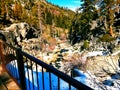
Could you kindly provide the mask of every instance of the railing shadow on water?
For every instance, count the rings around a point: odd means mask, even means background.
[[[4,66],[8,72],[17,82],[20,86],[22,90],[92,90],[91,88],[78,81],[71,77],[67,75],[53,67],[32,56],[22,51],[21,50],[3,42],[0,42],[0,51],[1,51],[0,55],[1,61]]]

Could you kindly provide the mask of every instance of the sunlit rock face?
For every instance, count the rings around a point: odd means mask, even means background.
[[[21,41],[26,39],[27,41],[27,39],[36,38],[38,37],[38,35],[39,31],[38,33],[37,30],[33,27],[29,26],[27,23],[23,22],[20,23],[16,23],[12,24],[8,27],[4,28],[4,31],[2,32],[5,36],[7,38],[7,42],[10,44],[14,45],[18,45],[19,47],[19,42],[23,42]]]
[[[88,64],[87,69],[88,70],[92,72],[92,73],[98,77],[104,77],[108,75],[115,74],[118,70],[119,72],[119,68],[118,64],[119,66],[118,62],[119,63],[118,59],[119,61],[119,56],[115,55],[117,56],[97,56],[89,58],[88,61],[87,66]]]

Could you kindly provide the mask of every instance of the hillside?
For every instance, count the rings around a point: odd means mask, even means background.
[[[70,23],[73,18],[75,14],[73,11],[67,9],[61,8],[57,6],[53,5],[49,3],[45,0],[41,1],[33,0],[16,0],[18,1],[12,0],[0,0],[0,22],[1,20],[0,24],[0,28],[5,27],[1,25],[9,25],[10,23],[19,22],[26,22],[32,26],[33,26],[38,29],[38,28],[40,29],[39,23],[40,23],[45,27],[47,25],[53,25],[53,23],[56,27],[67,28],[69,27]]]

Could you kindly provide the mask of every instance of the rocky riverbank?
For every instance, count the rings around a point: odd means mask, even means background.
[[[120,79],[119,70],[120,70],[119,66],[120,66],[119,62],[120,58],[120,40],[118,40],[118,39],[110,43],[106,42],[98,42],[97,39],[99,38],[95,37],[94,36],[92,40],[87,42],[87,43],[89,47],[83,49],[85,43],[82,41],[74,45],[72,45],[65,39],[56,37],[54,38],[55,39],[51,38],[47,40],[43,38],[39,37],[39,32],[37,31],[32,27],[31,27],[26,23],[17,23],[19,24],[14,24],[9,27],[5,28],[2,32],[6,37],[7,39],[7,43],[11,44],[15,46],[19,47],[24,51],[32,55],[46,63],[53,66],[63,72],[69,75],[71,75],[72,70],[77,69],[83,72],[83,74],[89,74],[89,82],[92,81],[93,86],[90,87],[95,87],[95,86],[99,81],[99,85],[96,87],[102,87],[102,86],[106,88],[107,87],[109,82],[107,84],[106,83],[107,79],[109,81],[108,78],[113,81],[112,82],[118,82],[117,86],[118,84],[119,86],[120,82],[119,79]],[[116,80],[111,77],[119,78],[118,79]],[[90,82],[86,85],[90,86]],[[115,85],[117,84],[113,85],[113,89]],[[93,77],[95,77],[95,78],[91,78]],[[75,72],[74,75],[76,74]]]
[[[119,54],[120,50],[118,48],[120,46],[118,46],[114,49],[112,54],[110,53],[108,53],[106,54],[107,51],[89,51],[85,50],[81,52],[79,44],[72,46],[67,42],[63,42],[59,40],[57,43],[58,43],[52,51],[52,53],[49,47],[46,47],[46,50],[50,50],[49,52],[43,51],[45,52],[40,52],[41,49],[37,47],[39,47],[39,39],[37,42],[37,39],[31,39],[26,42],[22,42],[21,44],[23,47],[22,49],[26,52],[27,52],[45,62],[46,63],[51,65],[63,72],[69,75],[71,75],[71,71],[77,68],[78,72],[83,72],[81,73],[73,72],[72,74],[74,74],[76,78],[76,79],[93,88],[96,90],[104,90],[102,89],[109,90],[119,90],[120,79],[119,70],[120,70],[119,65]],[[85,75],[86,78],[82,77]],[[84,82],[82,81],[85,80]],[[117,49],[117,52],[116,50]]]

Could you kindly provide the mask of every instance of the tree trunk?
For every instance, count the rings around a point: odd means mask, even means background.
[[[105,17],[104,26],[107,31],[108,29],[107,20],[106,19],[106,15]]]

